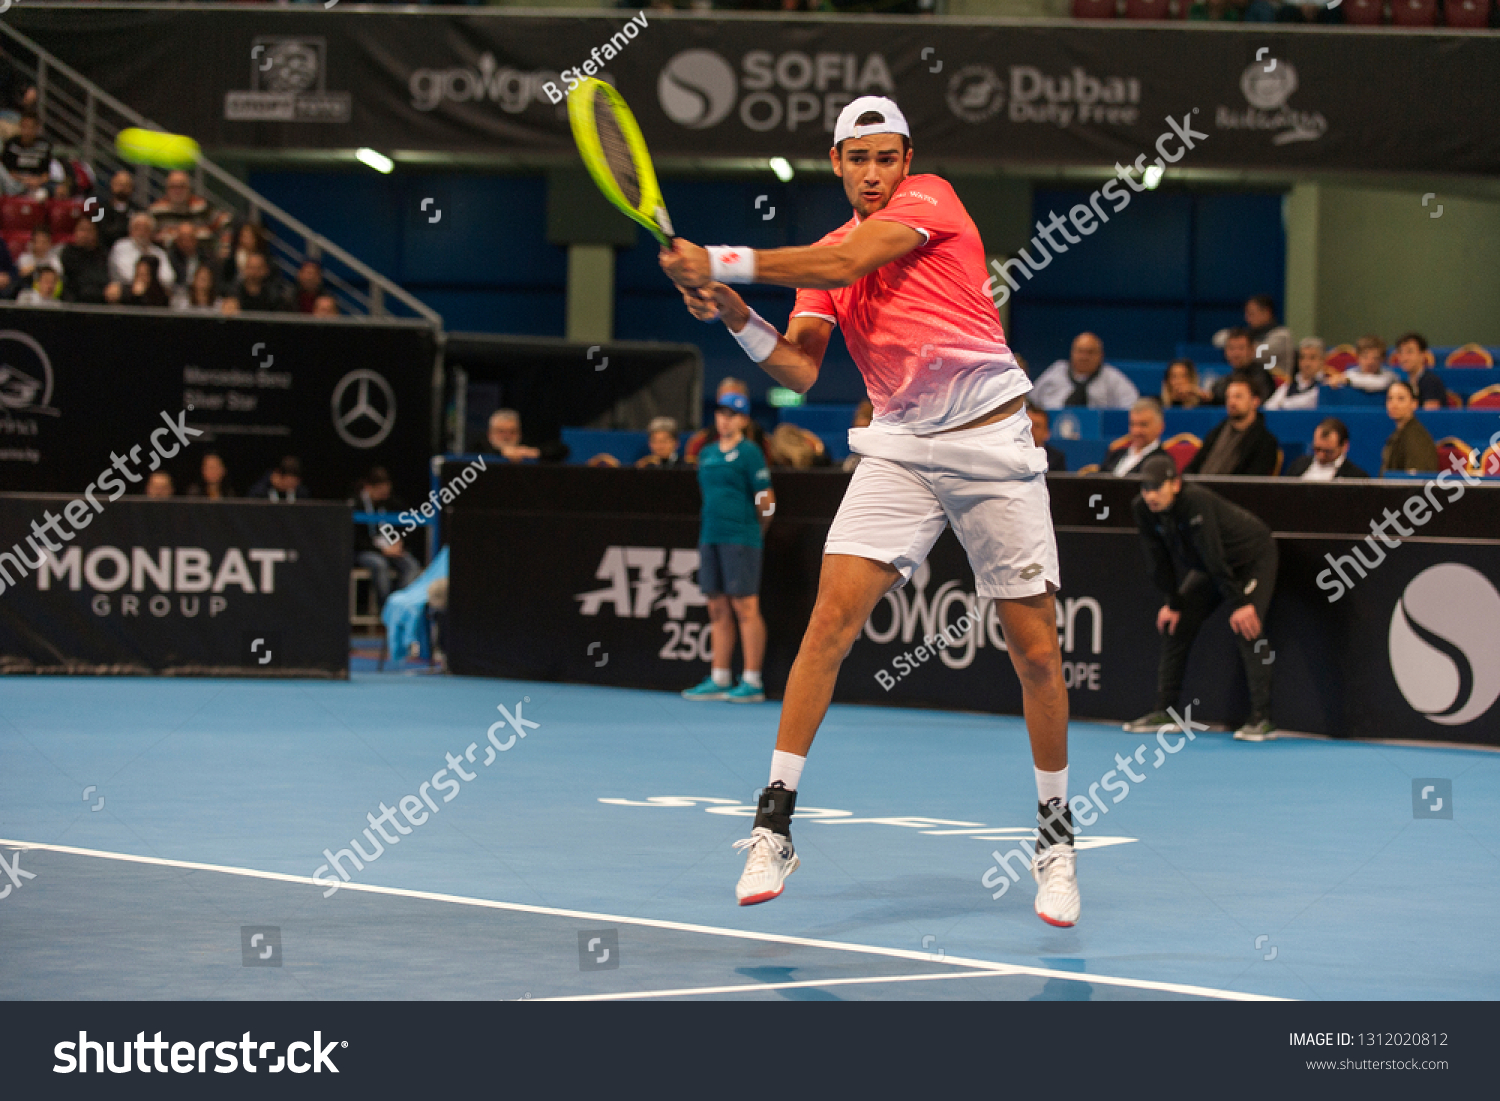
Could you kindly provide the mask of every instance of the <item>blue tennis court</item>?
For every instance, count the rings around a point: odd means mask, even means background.
[[[400,666],[338,682],[6,677],[0,694],[0,999],[1075,999],[1490,999],[1500,995],[1500,949],[1492,935],[1500,894],[1500,757],[1490,751],[1290,738],[1255,746],[1209,730],[1155,762],[1156,739],[1085,721],[1071,727],[1071,792],[1082,794],[1124,760],[1143,777],[1080,834],[1081,921],[1074,929],[1051,928],[1034,916],[1029,874],[992,898],[1006,878],[995,860],[1032,832],[1036,791],[1019,718],[836,705],[810,758],[793,833],[803,865],[778,901],[744,909],[733,903],[738,854],[771,749],[778,705],[697,704],[650,691],[418,675]]]

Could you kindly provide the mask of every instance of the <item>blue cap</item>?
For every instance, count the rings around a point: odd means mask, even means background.
[[[723,394],[717,401],[716,408],[725,408],[735,413],[748,415],[750,411],[750,401],[745,395],[735,392]]]

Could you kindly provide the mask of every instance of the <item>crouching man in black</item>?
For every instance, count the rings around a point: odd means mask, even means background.
[[[1156,710],[1125,726],[1130,732],[1151,732],[1175,722],[1166,710],[1178,704],[1189,653],[1202,624],[1224,599],[1235,605],[1228,624],[1236,634],[1249,683],[1251,711],[1248,721],[1234,733],[1237,740],[1264,741],[1275,737],[1270,715],[1271,666],[1255,648],[1261,636],[1275,584],[1278,556],[1270,528],[1253,514],[1197,484],[1184,484],[1170,455],[1156,454],[1141,463],[1142,491],[1133,503],[1134,516],[1143,541],[1155,585],[1168,595],[1156,618],[1162,638]]]

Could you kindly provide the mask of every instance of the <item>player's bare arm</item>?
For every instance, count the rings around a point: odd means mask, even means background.
[[[816,381],[833,327],[831,323],[819,317],[804,316],[791,318],[785,335],[778,333],[776,343],[768,358],[759,362],[759,366],[780,384],[799,393],[805,393]],[[741,333],[750,318],[751,310],[735,290],[723,284],[711,283],[704,288],[681,291],[691,314],[701,320],[721,319],[732,334]]]
[[[898,258],[924,242],[923,235],[908,226],[888,221],[865,221],[836,245],[753,250],[754,282],[803,289],[832,289],[847,286],[887,263]],[[690,288],[703,287],[712,281],[710,257],[705,248],[678,237],[672,250],[661,249],[660,262],[664,272],[680,286]]]

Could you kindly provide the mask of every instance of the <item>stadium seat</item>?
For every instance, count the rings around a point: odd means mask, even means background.
[[[1072,14],[1074,18],[1083,19],[1099,19],[1114,18],[1116,14],[1116,0],[1072,0]]]
[[[1446,470],[1455,469],[1451,457],[1456,454],[1460,456],[1462,460],[1460,466],[1464,469],[1471,469],[1475,456],[1473,447],[1457,437],[1449,436],[1437,442],[1437,449],[1439,457],[1439,469]]]
[[[1392,0],[1392,24],[1399,26],[1412,26],[1427,27],[1434,26],[1437,21],[1437,9],[1436,0]]]
[[[1325,367],[1342,372],[1357,364],[1357,352],[1352,344],[1340,344],[1328,352],[1325,358]]]
[[[7,233],[20,230],[28,231],[36,226],[45,224],[47,217],[47,203],[23,196],[11,196],[0,200],[0,231]]]
[[[0,232],[10,253],[13,260],[19,257],[29,244],[30,230],[6,230]]]
[[[1170,0],[1125,0],[1125,15],[1127,19],[1164,21],[1172,17],[1170,10]]]
[[[68,198],[66,199],[52,199],[48,206],[48,223],[55,241],[59,243],[71,238],[74,227],[82,215],[83,200],[78,198]]]
[[[1451,390],[1445,390],[1445,408],[1460,409],[1464,407],[1464,400],[1459,394]]]
[[[1473,472],[1481,476],[1492,477],[1500,476],[1500,447],[1491,446],[1480,455],[1474,465]]]
[[[1494,367],[1494,356],[1482,346],[1476,343],[1468,343],[1456,349],[1447,355],[1444,362],[1444,367]]]
[[[1491,8],[1491,0],[1445,0],[1444,6],[1446,26],[1462,28],[1480,28],[1487,27]]]
[[[1081,476],[1099,473],[1100,468],[1099,464],[1095,463],[1089,463],[1079,468],[1075,473]]]
[[[1346,0],[1343,6],[1345,22],[1349,24],[1360,25],[1378,25],[1384,21],[1383,16],[1384,0]]]
[[[1201,439],[1191,433],[1183,432],[1172,437],[1163,444],[1163,450],[1172,456],[1180,471],[1188,464],[1201,448],[1202,444]]]
[[[1470,397],[1467,408],[1474,409],[1500,408],[1500,384],[1495,384],[1484,388],[1476,392]]]
[[[1277,459],[1271,475],[1273,477],[1279,476],[1283,468],[1285,457],[1285,453],[1283,449],[1278,446],[1277,453]]]

